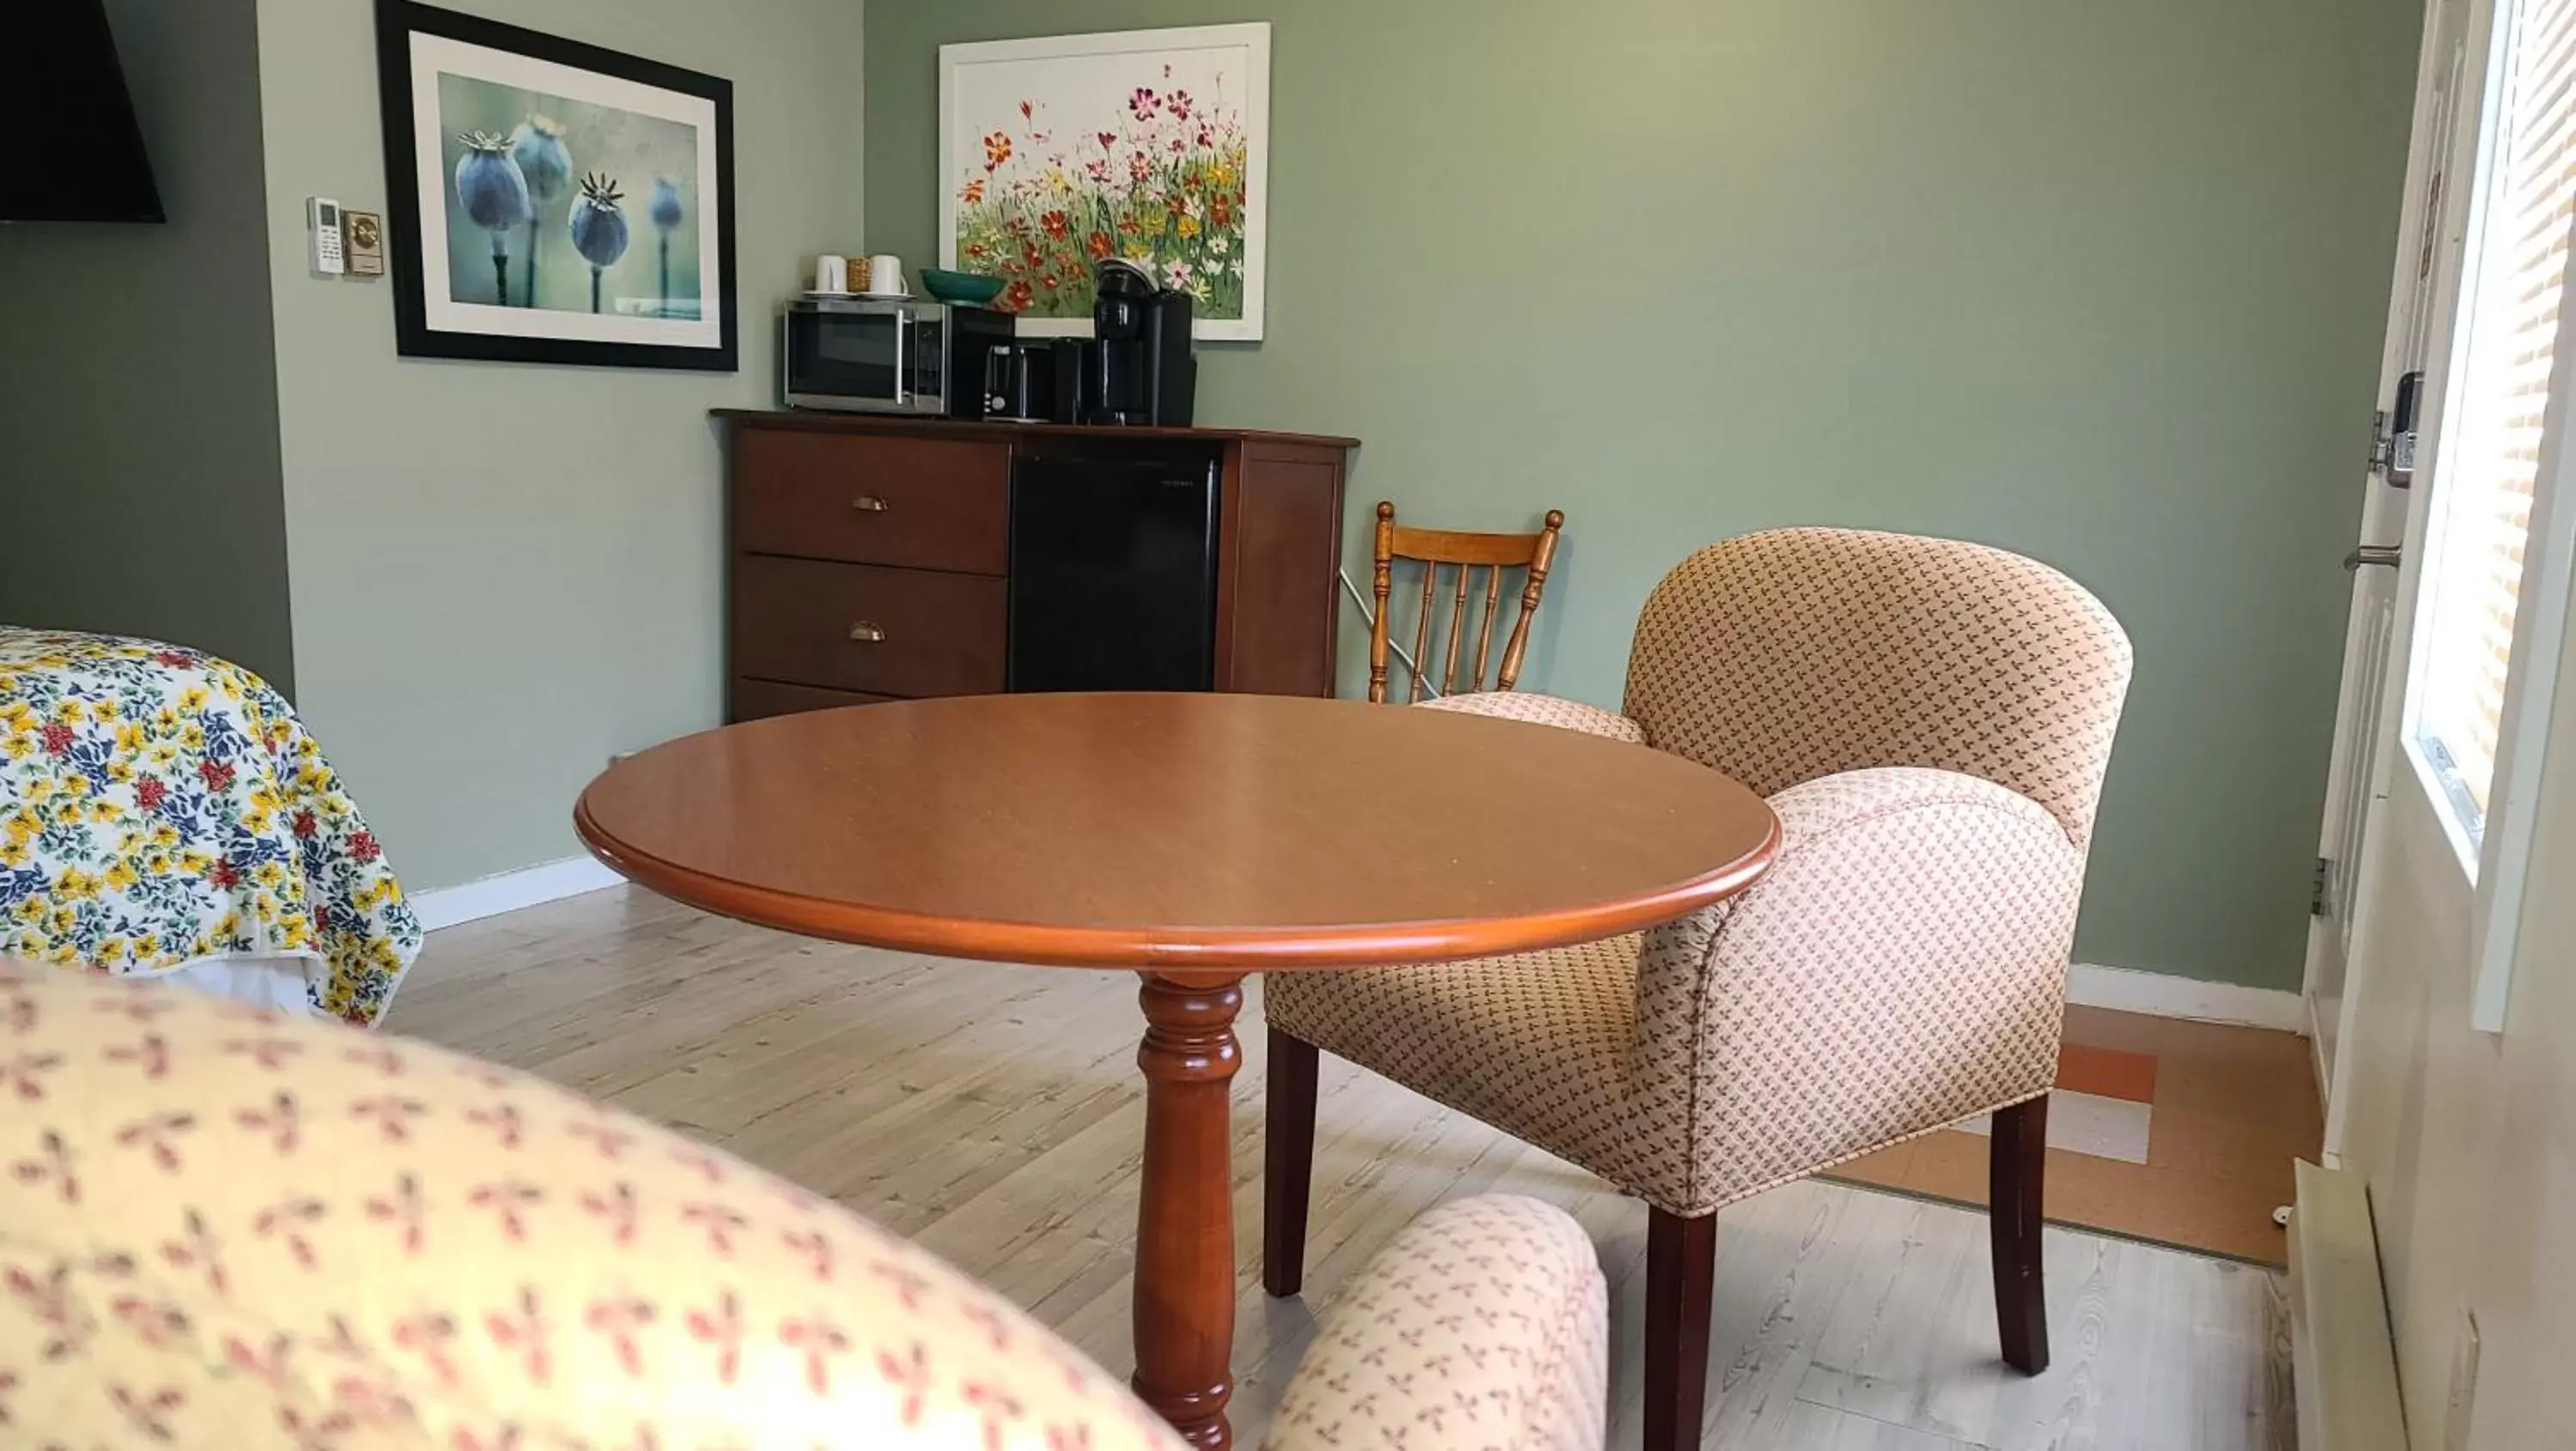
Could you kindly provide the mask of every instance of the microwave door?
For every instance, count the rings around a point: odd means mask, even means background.
[[[868,313],[836,310],[791,314],[787,328],[787,401],[794,405],[885,411],[910,410],[909,328],[901,312]]]

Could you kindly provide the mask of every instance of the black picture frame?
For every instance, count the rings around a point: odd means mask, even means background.
[[[732,84],[725,79],[570,39],[405,0],[376,0],[377,45],[386,172],[387,249],[394,288],[397,351],[401,356],[529,363],[736,372],[740,368],[735,211]],[[432,327],[422,257],[424,180],[443,201],[448,179],[418,175],[411,42],[415,34],[438,36],[706,100],[714,112],[717,248],[714,297],[719,300],[718,341],[711,346],[538,337]]]

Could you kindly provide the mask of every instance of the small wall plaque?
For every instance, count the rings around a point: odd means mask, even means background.
[[[364,212],[346,212],[344,218],[348,275],[369,277],[382,276],[385,270],[383,221],[379,214]]]

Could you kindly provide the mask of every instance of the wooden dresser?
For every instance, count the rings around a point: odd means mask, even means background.
[[[1217,429],[1091,429],[788,411],[716,410],[729,427],[729,721],[893,699],[999,692],[1009,688],[1010,484],[1014,460],[1045,444],[1108,436],[1127,446],[1214,447],[1219,461],[1213,650],[1217,691],[1330,696],[1334,689],[1343,487],[1354,439]]]

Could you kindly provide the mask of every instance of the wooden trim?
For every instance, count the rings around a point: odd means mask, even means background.
[[[574,812],[576,835],[598,859],[622,875],[660,894],[713,913],[812,937],[943,956],[1064,967],[1271,971],[1436,962],[1506,955],[1591,942],[1662,924],[1742,892],[1768,871],[1782,843],[1776,819],[1756,850],[1701,875],[1640,895],[1522,917],[1293,928],[1080,927],[957,919],[806,897],[698,873],[614,841],[591,818],[587,793]]]
[[[1408,558],[1435,559],[1444,564],[1520,567],[1532,562],[1535,533],[1499,534],[1407,527],[1398,525],[1392,531],[1390,546],[1394,554]]]
[[[1010,435],[1186,439],[1202,441],[1258,442],[1348,450],[1361,446],[1357,438],[1264,430],[1196,427],[1105,427],[1089,425],[1037,424],[806,410],[717,408],[710,415],[737,427],[833,432],[891,434],[990,440]]]
[[[1213,607],[1212,684],[1217,691],[1239,690],[1238,672],[1243,662],[1236,649],[1240,617],[1238,602],[1242,580],[1244,449],[1241,440],[1229,440],[1220,453],[1217,516],[1218,535]]]
[[[879,693],[859,692],[740,675],[727,677],[727,723],[735,723],[808,710],[834,709],[885,703],[902,697]]]
[[[1254,694],[1058,694],[909,700],[852,710],[788,715],[669,741],[614,765],[581,793],[573,823],[587,848],[621,873],[674,900],[803,935],[945,956],[1055,965],[1239,972],[1465,960],[1593,941],[1671,921],[1752,886],[1781,850],[1779,817],[1740,784],[1675,757],[1532,723]],[[1423,883],[1354,917],[1315,907],[1314,881],[1299,879],[1289,908],[1264,906],[1260,862],[1292,859],[1383,880],[1385,868],[1354,863],[1337,835],[1351,801],[1446,803],[1505,773],[1520,784],[1519,811],[1543,794],[1548,817],[1618,834],[1630,866],[1614,878],[1538,867],[1566,847],[1479,843],[1471,854],[1490,865],[1466,874],[1407,869]],[[1213,842],[1246,832],[1240,857],[1206,864],[1211,881],[1252,880],[1228,913],[1204,915],[1150,893],[1088,885],[1098,862],[1065,873],[1041,836],[1015,836],[1053,886],[1043,899],[992,885],[1021,873],[1018,859],[966,868],[980,848],[961,835],[931,858],[883,858],[849,846],[848,822],[879,815],[934,834],[956,820],[1001,820],[1029,810],[1036,800],[1056,819],[1078,810],[1099,847],[1157,861],[1168,832]],[[1099,796],[1143,782],[1194,785],[1153,805],[1099,806]],[[1255,770],[1316,772],[1293,792],[1246,779]],[[1388,760],[1406,763],[1399,786],[1349,772]],[[1410,816],[1403,840],[1444,838],[1443,826]],[[814,849],[775,859],[784,834],[813,834]],[[846,864],[805,875],[777,863],[824,859]],[[1484,803],[1479,832],[1513,812]]]
[[[1335,694],[1343,498],[1348,472],[1348,451],[1339,445],[1270,436],[1246,436],[1229,441],[1220,458],[1224,481],[1220,504],[1215,688],[1221,692],[1331,696]]]

